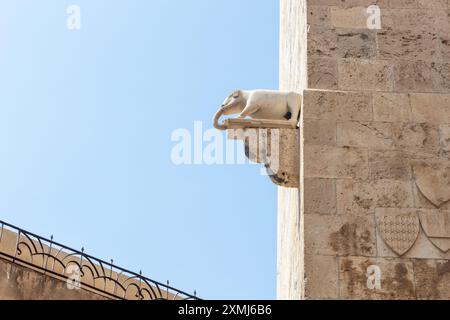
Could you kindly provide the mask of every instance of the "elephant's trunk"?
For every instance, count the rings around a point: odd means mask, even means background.
[[[220,108],[216,113],[213,120],[213,124],[216,129],[221,130],[225,130],[227,129],[225,125],[219,123],[219,121],[224,112],[223,108]]]

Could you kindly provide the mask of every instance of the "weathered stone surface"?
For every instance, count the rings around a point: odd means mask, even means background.
[[[450,201],[450,162],[444,163],[417,163],[413,165],[414,178],[417,186],[421,193],[434,205],[439,208],[440,208],[446,203]]]
[[[304,206],[305,214],[336,214],[336,193],[335,180],[331,179],[317,179],[313,178],[311,179],[305,179],[303,187],[304,191],[305,198],[305,202]]]
[[[340,28],[366,29],[368,24],[367,20],[369,16],[367,12],[367,7],[361,7],[357,7],[345,8],[344,9],[335,7],[331,7],[330,14],[330,18],[332,26]]]
[[[441,88],[441,81],[440,76],[437,70],[437,64],[433,62],[428,62],[419,60],[417,61],[398,61],[395,66],[395,91],[402,92],[440,92]]]
[[[387,151],[389,150],[378,151],[374,150],[369,152],[369,161],[370,175],[369,179],[373,181],[377,180],[386,179],[401,180],[410,181],[412,177],[411,163],[410,154],[402,151]]]
[[[59,280],[18,265],[10,263],[0,259],[0,299],[5,300],[104,300],[105,298],[101,296],[82,289],[80,290],[69,290],[65,281]]]
[[[365,179],[368,177],[368,155],[367,150],[352,148],[339,148],[327,146],[305,146],[304,151],[304,178],[342,178]]]
[[[348,215],[344,216],[312,214],[305,216],[305,225],[308,226],[305,230],[305,254],[318,255],[328,255],[347,256],[351,255],[372,256],[376,254],[376,238],[374,220],[372,217],[364,215]]]
[[[312,58],[308,60],[308,87],[313,89],[337,89],[338,85],[338,68],[337,61],[333,59],[319,58]]]
[[[372,103],[372,95],[368,93],[362,92],[337,92],[337,104],[336,108],[337,112],[337,119],[342,120],[352,120],[369,121],[373,118]]]
[[[374,120],[384,122],[407,122],[411,121],[411,113],[410,98],[408,94],[388,93],[374,93],[373,100],[373,106]]]
[[[426,154],[437,154],[440,148],[439,135],[439,127],[433,124],[423,123],[416,124],[414,123],[396,123],[392,125],[394,145],[398,150],[413,151],[418,154],[423,152]]]
[[[440,49],[439,46],[439,39],[436,33],[424,31],[417,33],[413,33],[412,31],[408,30],[399,31],[390,29],[386,29],[379,32],[377,37],[378,41],[379,58],[384,59],[397,59],[408,60],[412,59],[427,60],[433,60],[438,58]]]
[[[450,60],[450,35],[441,35],[439,40],[440,42],[440,52],[443,60],[448,61]]]
[[[328,26],[330,24],[330,20],[329,7],[327,6],[318,6],[312,5],[308,7],[308,23],[312,25]]]
[[[418,299],[428,299],[433,300],[442,299],[446,300],[450,299],[450,261],[446,260],[425,260],[421,259],[419,260],[413,260],[415,279],[415,285]]]
[[[440,126],[440,141],[442,150],[448,154],[450,151],[450,126],[449,124],[445,124]]]
[[[354,121],[338,123],[337,130],[337,142],[338,146],[360,147],[369,147],[377,149],[394,149],[410,151],[414,150],[432,153],[436,153],[440,150],[439,131],[437,126],[424,123],[417,124],[405,123],[369,122],[363,122]]]
[[[313,26],[310,30],[308,41],[308,53],[310,57],[326,57],[349,58],[369,59],[377,55],[377,47],[376,32],[369,30],[339,29],[322,28]]]
[[[356,257],[340,258],[339,268],[340,290],[340,298],[345,299],[381,299],[386,300],[393,299],[402,300],[415,298],[414,270],[412,262],[396,259],[368,258]],[[375,266],[379,268],[381,272],[381,289],[369,289],[367,271],[370,266]]]
[[[396,64],[395,69],[395,90],[401,92],[428,92],[432,93],[434,92],[438,93],[439,92],[446,93],[450,92],[450,63],[442,63],[421,61],[417,61],[401,61]]]
[[[346,122],[338,123],[337,130],[337,141],[339,146],[352,147],[368,147],[386,149],[392,149],[395,144],[392,129],[392,124],[388,123],[375,122],[371,123],[354,121]]]
[[[313,145],[325,145],[336,146],[336,124],[334,121],[322,120],[305,120],[303,128],[303,137],[306,144]]]
[[[382,28],[396,30],[418,32],[432,32],[438,30],[438,26],[435,21],[436,20],[437,11],[418,9],[385,9],[381,10]]]
[[[338,281],[337,277],[338,269],[338,262],[336,257],[331,256],[327,256],[305,255],[305,263],[306,267],[305,274],[306,283],[310,284],[306,288],[306,296],[315,299],[338,299]]]
[[[443,63],[441,64],[437,64],[435,68],[436,72],[437,81],[439,81],[439,86],[440,92],[446,93],[450,93],[450,63]],[[450,25],[449,28],[450,30]]]
[[[315,119],[336,121],[337,113],[337,96],[336,92],[332,91],[312,90],[305,90],[304,93],[304,100],[302,112],[304,119]]]
[[[427,94],[415,93],[411,95],[412,115],[414,121],[420,123],[439,123],[450,124],[450,95],[436,94]]]
[[[419,0],[391,0],[389,4],[390,4],[390,8],[397,8],[395,9],[404,8],[417,8],[418,4],[417,1]]]
[[[417,0],[418,6],[420,8],[424,8],[436,10],[444,10],[448,9],[448,0]]]
[[[410,181],[384,180],[379,180],[368,182],[358,182],[350,180],[339,180],[336,182],[337,204],[338,214],[365,213],[374,213],[375,208],[410,208],[414,207],[414,200]]]
[[[304,107],[302,111],[304,119],[320,119],[333,121],[340,120],[354,120],[369,121],[373,119],[372,110],[372,97],[370,93],[360,92],[325,91],[311,90],[304,91]]]
[[[369,90],[376,91],[391,91],[393,87],[393,65],[387,61],[379,60],[375,61],[371,60],[347,59],[339,60],[338,67],[339,77],[338,81],[340,89],[347,90],[358,90],[365,91]]]

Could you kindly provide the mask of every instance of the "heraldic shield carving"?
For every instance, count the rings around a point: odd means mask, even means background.
[[[421,224],[424,232],[430,241],[440,250],[446,254],[450,249],[450,212],[441,212],[432,210],[434,211],[419,212],[419,215]]]
[[[380,234],[389,248],[398,255],[401,256],[408,252],[414,245],[419,235],[420,229],[420,224],[418,216],[415,212],[408,213],[403,211],[401,212],[395,209],[383,209],[377,212],[377,223]]]
[[[416,184],[420,191],[432,204],[438,208],[442,207],[446,203],[450,200],[450,167],[441,165],[433,165],[422,163],[413,166],[415,180]]]

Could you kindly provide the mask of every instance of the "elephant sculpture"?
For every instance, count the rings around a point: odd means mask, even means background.
[[[227,124],[218,122],[222,116],[239,114],[237,119],[244,127],[247,122],[251,124],[254,119],[262,128],[266,125],[273,127],[281,126],[293,128],[297,127],[302,105],[302,95],[294,92],[282,92],[270,90],[255,90],[251,91],[241,90],[237,90],[227,97],[214,117],[213,123],[215,128],[219,130],[228,130]],[[246,120],[248,116],[251,120]]]

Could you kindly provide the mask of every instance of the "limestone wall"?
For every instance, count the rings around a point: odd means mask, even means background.
[[[308,35],[308,88],[397,92],[450,92],[450,30],[449,7],[448,0],[308,0],[308,23],[310,27]],[[381,29],[368,29],[368,18],[367,8],[376,3],[381,11]]]
[[[306,59],[308,88],[305,92],[301,126],[301,167],[299,220],[300,239],[291,238],[291,253],[301,260],[300,266],[281,269],[287,275],[300,275],[300,297],[287,291],[281,293],[279,298],[334,299],[450,299],[450,157],[450,32],[449,3],[445,0],[348,0],[308,0],[306,5],[309,29],[307,36],[297,32],[290,32],[292,44],[307,41],[307,57],[294,50],[280,57],[291,65],[290,72],[283,70],[281,83],[290,84],[289,89],[300,91],[304,88],[297,79],[302,72],[298,69]],[[369,29],[367,8],[375,3],[380,6],[381,30]],[[302,1],[282,0],[284,10],[300,5]],[[301,15],[281,24],[302,25]]]
[[[84,290],[68,290],[66,282],[43,274],[25,267],[0,259],[0,300],[105,300],[106,298],[92,292]]]
[[[300,212],[300,195],[301,189],[279,187],[278,194],[278,214],[277,293],[278,299],[300,299],[303,295],[303,265],[302,228],[303,224]],[[286,91],[294,91],[301,92],[307,88],[307,45],[306,41],[307,27],[307,13],[306,0],[281,0],[280,54],[280,89]]]

